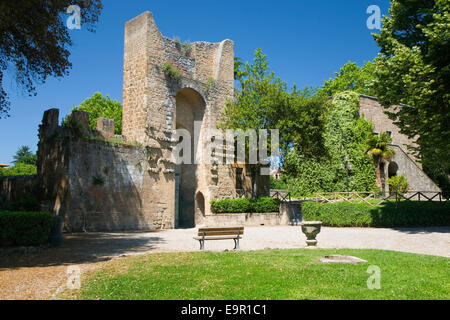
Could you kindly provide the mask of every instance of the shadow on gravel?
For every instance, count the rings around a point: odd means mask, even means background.
[[[106,261],[121,255],[129,255],[146,252],[156,248],[158,244],[164,243],[164,239],[150,233],[79,233],[75,234],[64,234],[64,245],[60,247],[54,247],[43,249],[37,253],[20,255],[16,254],[0,258],[0,271],[8,269],[35,267],[42,267],[91,263]]]
[[[428,234],[433,233],[450,234],[450,227],[419,227],[415,228],[392,228],[392,230],[396,230],[397,231],[408,234]]]

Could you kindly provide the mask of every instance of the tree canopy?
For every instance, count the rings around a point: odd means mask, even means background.
[[[45,1],[37,0],[0,0],[0,118],[8,116],[9,102],[7,93],[3,85],[4,75],[8,68],[14,71],[18,85],[31,96],[36,94],[36,84],[44,83],[48,77],[61,77],[67,75],[72,65],[69,60],[70,54],[68,48],[73,44],[66,24],[67,16],[63,15],[70,5],[78,5],[81,10],[81,22],[83,27],[90,31],[94,31],[94,25],[98,20],[102,5],[101,0],[49,0]]]
[[[375,60],[376,67],[374,71],[375,79],[373,87],[383,106],[388,107],[395,105],[404,104],[396,113],[388,113],[405,135],[417,141],[419,148],[415,150],[421,154],[424,168],[435,178],[439,176],[448,181],[448,176],[450,172],[450,33],[450,2],[446,0],[431,1],[427,0],[391,0],[390,16],[384,16],[381,33],[374,35],[375,40],[381,48],[381,52]]]
[[[118,101],[112,99],[108,96],[104,96],[98,92],[91,97],[85,100],[78,106],[72,109],[71,113],[76,110],[87,112],[89,113],[89,129],[95,130],[97,126],[97,120],[101,117],[110,119],[114,119],[115,129],[115,134],[121,135],[122,131],[122,113],[123,109],[122,104]]]
[[[37,155],[31,152],[30,146],[20,146],[13,157],[14,161],[12,162],[16,165],[6,168],[0,168],[0,177],[5,176],[18,176],[37,175]]]
[[[226,128],[247,130],[252,129],[258,130],[263,129],[278,129],[280,133],[280,144],[283,151],[287,152],[294,141],[298,148],[306,152],[318,154],[323,151],[322,131],[324,124],[324,110],[327,104],[327,99],[314,94],[313,90],[306,88],[300,91],[294,86],[289,93],[287,84],[274,74],[270,69],[266,55],[262,53],[261,49],[257,49],[252,63],[242,63],[239,58],[235,62],[235,76],[238,83],[234,100],[227,103],[222,117],[221,127]]]
[[[349,61],[341,68],[339,72],[335,72],[335,77],[328,80],[324,84],[318,91],[317,93],[330,97],[338,93],[346,91],[353,91],[364,95],[375,96],[376,94],[371,87],[374,80],[373,73],[376,65],[372,62],[367,62],[361,67],[357,66],[357,64]]]
[[[12,162],[16,164],[21,163],[31,165],[36,165],[37,157],[37,155],[32,153],[31,150],[29,146],[21,146],[13,157],[14,161]]]

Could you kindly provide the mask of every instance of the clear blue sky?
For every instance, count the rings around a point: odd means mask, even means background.
[[[366,25],[368,5],[379,5],[383,14],[388,14],[389,0],[355,0],[335,1],[330,0],[254,1],[243,0],[211,1],[153,1],[137,0],[127,1],[103,0],[104,8],[100,17],[96,33],[90,33],[83,29],[69,31],[75,44],[71,49],[72,69],[69,76],[61,79],[50,79],[44,84],[37,87],[38,96],[30,98],[24,95],[11,76],[4,81],[11,100],[11,117],[0,120],[0,163],[11,163],[13,155],[20,145],[27,145],[36,152],[38,140],[37,135],[43,112],[50,108],[60,108],[60,117],[68,114],[72,108],[98,91],[122,102],[123,39],[125,22],[145,11],[151,11],[159,28],[164,35],[170,37],[178,36],[183,40],[218,42],[228,38],[235,42],[235,54],[246,61],[252,59],[255,48],[261,48],[268,58],[271,69],[284,80],[299,87],[310,86],[319,87],[347,62],[352,61],[360,65],[365,61],[372,60],[379,51]]]

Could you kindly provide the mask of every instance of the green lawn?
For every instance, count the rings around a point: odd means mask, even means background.
[[[450,259],[439,257],[375,250],[318,250],[296,249],[294,250],[268,250],[264,251],[213,253],[209,252],[153,254],[116,260],[107,264],[104,269],[83,276],[81,290],[72,298],[81,299],[148,299],[152,300],[185,299],[263,300],[270,299],[294,300],[301,299],[450,299],[450,278],[449,263]],[[324,265],[318,261],[325,254],[337,254],[352,255],[367,260],[369,264],[351,265]],[[367,270],[370,265],[375,265],[381,268],[381,290],[369,290],[366,283],[369,276]]]

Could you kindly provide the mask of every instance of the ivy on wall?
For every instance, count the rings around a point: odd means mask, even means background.
[[[283,178],[288,186],[288,190],[296,197],[311,196],[318,192],[347,192],[347,167],[349,175],[349,191],[377,191],[375,181],[375,168],[373,163],[365,154],[366,147],[365,142],[373,130],[372,124],[362,118],[359,114],[359,94],[349,91],[335,94],[326,119],[324,135],[326,154],[320,157],[314,157],[303,154],[294,147],[288,154],[284,163],[284,167],[287,173]]]

